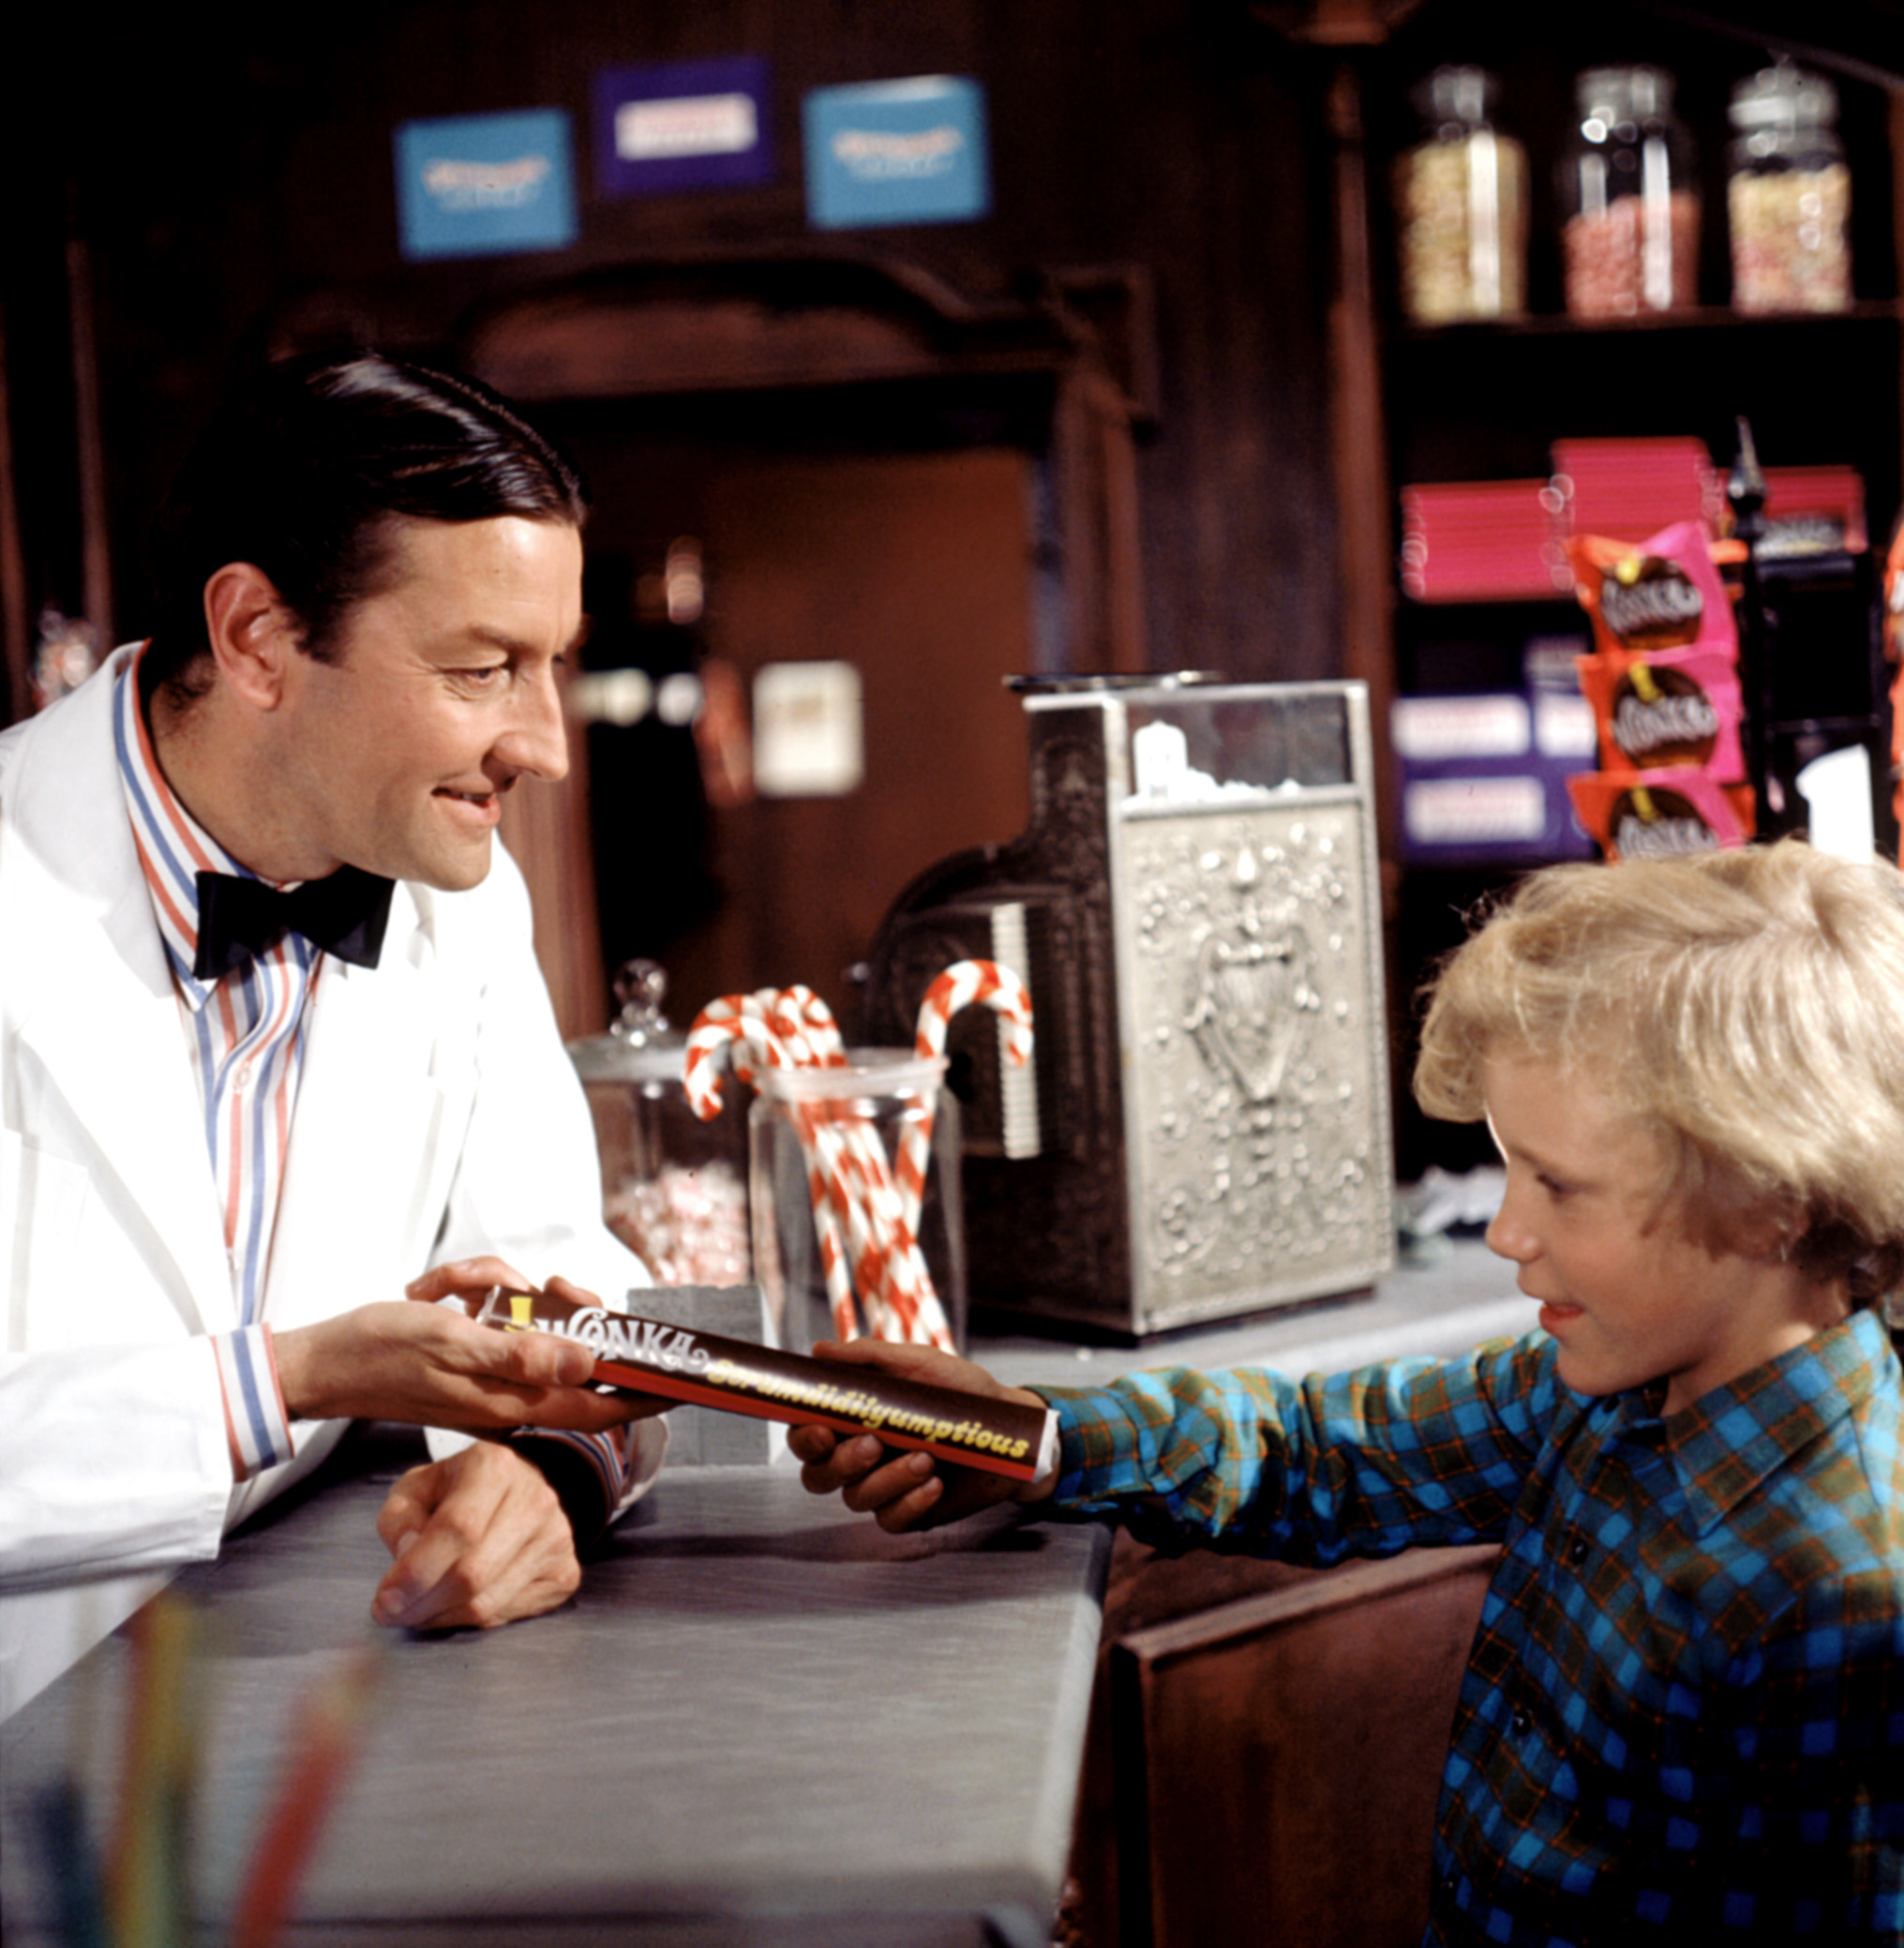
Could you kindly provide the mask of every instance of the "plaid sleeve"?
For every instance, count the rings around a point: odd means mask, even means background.
[[[1456,1361],[1409,1360],[1297,1381],[1264,1369],[1205,1375],[1183,1368],[1136,1373],[1097,1389],[1038,1388],[1058,1411],[1062,1465],[1057,1499],[1082,1511],[1118,1515],[1148,1541],[1169,1539],[1321,1564],[1421,1544],[1466,1542],[1499,1537],[1561,1396],[1544,1335],[1494,1344]]]

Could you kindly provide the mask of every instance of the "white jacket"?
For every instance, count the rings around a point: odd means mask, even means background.
[[[0,737],[0,1717],[144,1598],[153,1570],[216,1555],[224,1531],[316,1464],[342,1431],[338,1422],[297,1425],[297,1460],[233,1488],[215,1360],[204,1337],[235,1325],[233,1284],[178,1005],[133,847],[111,742],[112,684],[124,651],[74,696]],[[451,894],[400,882],[377,969],[328,961],[318,984],[280,1197],[262,1316],[281,1330],[389,1297],[432,1263],[495,1251],[533,1280],[559,1272],[617,1301],[647,1273],[600,1223],[600,1176],[589,1115],[532,952],[529,904],[518,871],[499,847],[493,870],[478,889]]]

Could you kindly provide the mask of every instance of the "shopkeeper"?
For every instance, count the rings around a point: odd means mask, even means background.
[[[217,1553],[225,1531],[313,1466],[355,1416],[497,1433],[529,1423],[558,1431],[463,1445],[397,1484],[379,1523],[396,1560],[367,1605],[392,1625],[497,1624],[550,1608],[577,1585],[576,1539],[559,1491],[597,1511],[626,1502],[659,1462],[661,1425],[581,1387],[587,1353],[542,1337],[495,1335],[427,1300],[562,1274],[614,1301],[647,1274],[601,1224],[592,1131],[533,958],[524,883],[493,837],[506,792],[567,769],[556,675],[580,636],[580,490],[569,466],[502,400],[468,382],[363,356],[275,365],[229,404],[182,475],[166,516],[152,639],[120,651],[75,694],[0,738],[0,1714],[15,1708],[151,1592],[156,1571]]]

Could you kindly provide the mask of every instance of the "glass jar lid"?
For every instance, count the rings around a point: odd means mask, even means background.
[[[1597,67],[1582,72],[1576,79],[1576,99],[1583,134],[1591,141],[1604,141],[1624,127],[1662,120],[1671,114],[1674,87],[1674,78],[1664,69],[1644,65]]]
[[[651,960],[637,959],[624,963],[612,982],[621,1011],[607,1033],[568,1043],[568,1052],[583,1083],[682,1082],[686,1036],[672,1028],[661,1010],[667,981],[664,968]]]
[[[1732,127],[1744,131],[1770,128],[1819,127],[1834,123],[1837,112],[1837,90],[1828,79],[1800,69],[1788,61],[1781,60],[1733,85],[1728,115]]]
[[[1477,66],[1448,65],[1438,67],[1416,85],[1410,95],[1411,105],[1424,119],[1438,125],[1455,124],[1468,126],[1484,122],[1498,97],[1498,82],[1492,73]]]

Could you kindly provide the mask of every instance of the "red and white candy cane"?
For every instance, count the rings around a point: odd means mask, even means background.
[[[719,1113],[722,1101],[718,1071],[719,1051],[727,1049],[737,1077],[757,1087],[761,1069],[792,1066],[788,1054],[751,996],[722,996],[702,1010],[689,1029],[682,1078],[693,1113],[705,1121]],[[817,1242],[833,1329],[843,1341],[858,1337],[860,1329],[854,1307],[850,1273],[837,1219],[824,1197],[824,1188],[814,1172],[813,1154],[802,1128],[803,1147],[807,1149]]]
[[[709,1121],[719,1113],[724,1101],[719,1075],[719,1058],[726,1050],[738,1078],[750,1085],[756,1083],[758,1066],[763,1066],[759,1030],[750,1033],[744,1010],[745,996],[731,996],[716,998],[701,1010],[689,1029],[683,1061],[683,1082],[690,1107],[698,1118]]]
[[[944,1056],[951,1017],[969,1005],[983,1005],[999,1015],[1004,1026],[1003,1042],[1006,1057],[1020,1067],[1029,1062],[1033,1049],[1032,1004],[1023,979],[1011,967],[987,959],[968,959],[952,964],[932,981],[922,1003],[916,1028],[915,1052],[922,1059]],[[916,1230],[930,1156],[932,1117],[907,1125],[895,1161],[895,1174],[909,1222]]]
[[[856,1337],[855,1284],[868,1328],[878,1336],[952,1349],[952,1333],[917,1242],[917,1210],[910,1217],[876,1130],[846,1102],[791,1101],[785,1105],[802,1143],[830,1309],[839,1337]],[[812,990],[800,986],[723,997],[701,1011],[690,1032],[683,1077],[695,1113],[708,1118],[719,1111],[718,1053],[726,1047],[739,1079],[757,1086],[764,1068],[845,1067],[847,1057],[830,1009]]]
[[[845,1239],[843,1262],[848,1266],[870,1331],[878,1338],[913,1338],[907,1326],[915,1309],[903,1286],[895,1295],[889,1264],[892,1246],[881,1211],[877,1186],[889,1174],[875,1133],[849,1109],[822,1101],[788,1102],[787,1113],[801,1137],[808,1164],[810,1191],[824,1248],[831,1226],[836,1251],[841,1231]],[[846,1066],[843,1041],[828,1005],[808,988],[797,987],[759,991],[742,999],[743,1013],[763,1023],[779,1052],[772,1066],[820,1068]]]
[[[1032,1010],[1029,996],[1022,978],[1009,967],[985,959],[968,959],[952,964],[932,981],[922,1003],[917,1023],[915,1048],[921,1058],[944,1055],[950,1018],[969,1005],[982,1004],[999,1014],[1006,1021],[1005,1052],[1013,1064],[1023,1065],[1030,1059],[1033,1044]]]
[[[834,1206],[847,1219],[860,1296],[877,1336],[955,1350],[952,1332],[894,1179],[892,1167],[871,1123],[846,1105],[813,1105],[818,1114],[812,1134]],[[848,1062],[835,1020],[823,999],[802,985],[752,996],[795,1064],[842,1068]]]

